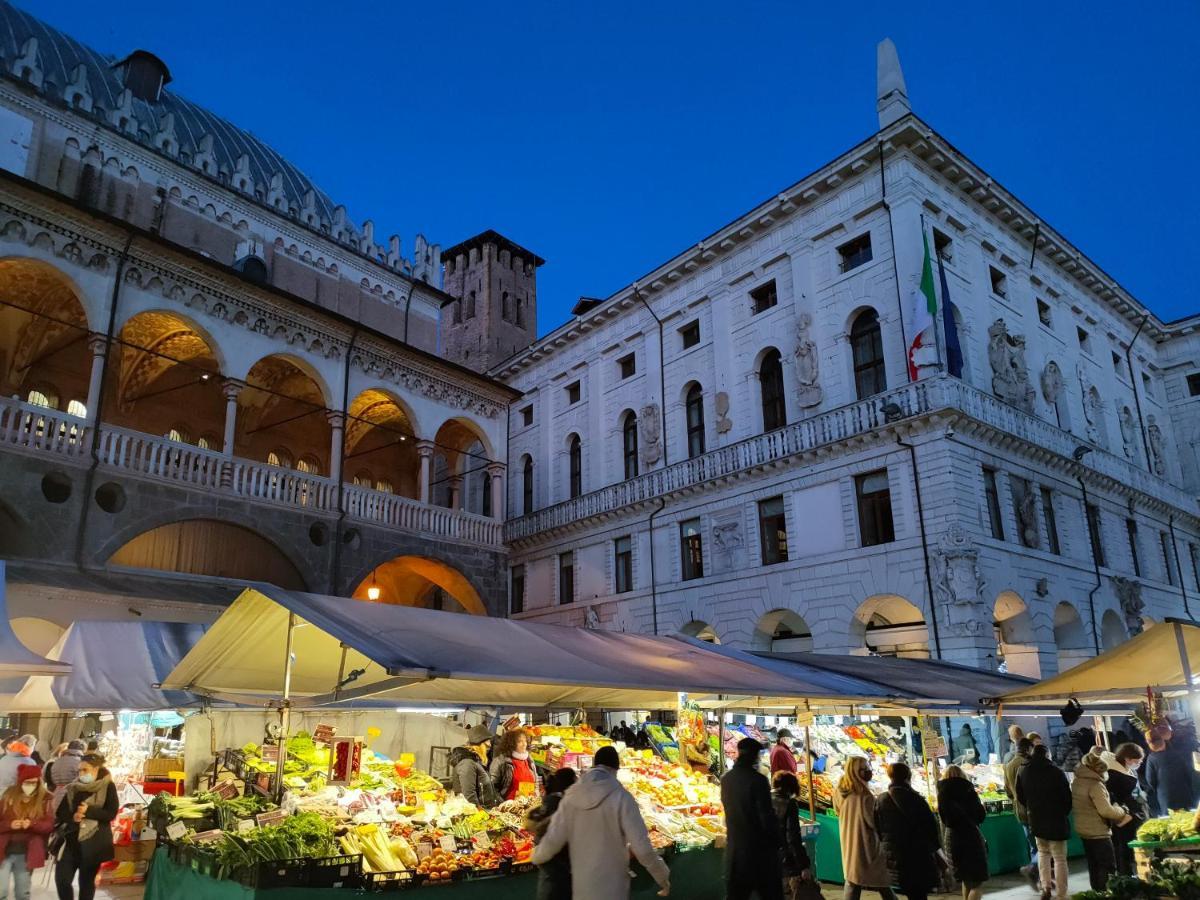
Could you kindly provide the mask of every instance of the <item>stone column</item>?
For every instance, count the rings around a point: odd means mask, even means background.
[[[345,415],[340,411],[327,410],[326,416],[331,428],[330,468],[329,473],[331,478],[337,478],[342,474],[341,470],[344,442],[344,433]]]
[[[505,490],[504,477],[506,467],[503,463],[493,462],[487,465],[487,472],[490,479],[491,501],[491,508],[492,516],[501,521],[505,519],[504,510],[506,494]]]
[[[432,462],[435,446],[432,441],[420,440],[416,444],[419,461],[419,477],[418,498],[422,503],[429,504],[431,500],[431,478]]]
[[[222,391],[226,401],[226,408],[222,449],[223,454],[227,457],[233,457],[237,412],[237,400],[241,392],[245,387],[245,383],[232,379],[227,379],[222,382]]]
[[[462,492],[463,480],[463,475],[452,475],[448,477],[449,489],[449,502],[448,507],[453,510],[459,510]]]
[[[87,340],[92,353],[92,358],[89,385],[86,402],[86,409],[87,421],[93,425],[98,424],[96,417],[100,401],[100,395],[106,349],[106,339],[104,335],[92,333]]]

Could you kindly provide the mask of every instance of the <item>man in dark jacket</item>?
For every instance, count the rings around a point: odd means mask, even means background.
[[[737,744],[738,757],[730,771],[721,779],[721,797],[726,820],[727,838],[725,853],[727,900],[743,900],[755,895],[762,900],[783,900],[782,872],[779,854],[781,839],[771,797],[771,789],[767,778],[758,771],[758,762],[764,746],[752,738],[745,738]]]
[[[937,886],[939,875],[934,860],[934,853],[941,847],[940,828],[928,804],[911,786],[911,769],[905,763],[893,763],[887,767],[891,782],[887,791],[879,796],[876,803],[876,824],[882,840],[893,882],[909,900],[926,900],[930,891]]]
[[[1017,795],[1016,789],[1017,779],[1021,770],[1028,762],[1033,750],[1034,744],[1028,737],[1022,736],[1016,742],[1014,755],[1004,764],[1004,781],[1005,791],[1014,804],[1014,812],[1024,831],[1029,849],[1030,863],[1020,869],[1022,875],[1036,888],[1038,884],[1038,860],[1037,845],[1029,825],[1027,812]]]
[[[1070,834],[1069,816],[1072,809],[1072,792],[1066,775],[1053,764],[1044,745],[1035,747],[1028,763],[1018,773],[1016,783],[1017,800],[1026,808],[1030,828],[1037,843],[1042,900],[1050,900],[1052,886],[1058,900],[1066,900],[1068,873],[1066,859],[1066,844]]]
[[[1150,742],[1151,752],[1145,763],[1145,774],[1150,811],[1155,816],[1164,816],[1175,810],[1194,810],[1197,804],[1196,782],[1190,746],[1185,738],[1175,734],[1164,744],[1160,741]]]

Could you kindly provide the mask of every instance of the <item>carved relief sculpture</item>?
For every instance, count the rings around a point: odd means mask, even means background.
[[[1019,528],[1020,538],[1024,546],[1035,549],[1040,546],[1040,535],[1038,522],[1036,497],[1028,481],[1014,477],[1010,478],[1014,494],[1014,502]]]
[[[811,318],[807,313],[801,313],[797,319],[796,328],[796,347],[795,352],[797,379],[799,383],[798,398],[799,405],[803,408],[810,408],[819,405],[822,399],[822,390],[819,384],[819,362],[817,346],[810,336]]]
[[[1102,418],[1102,404],[1098,390],[1089,382],[1083,365],[1078,365],[1077,370],[1077,377],[1080,388],[1085,421],[1087,439],[1094,444],[1101,445],[1100,423]]]
[[[648,467],[657,463],[661,457],[661,416],[659,406],[653,403],[642,407],[638,417],[639,439],[642,465]]]
[[[1124,455],[1130,460],[1135,460],[1137,456],[1136,447],[1136,428],[1132,411],[1126,406],[1121,409],[1118,418]]]
[[[1118,576],[1112,576],[1111,580],[1124,617],[1126,629],[1130,637],[1142,632],[1143,628],[1142,613],[1145,607],[1144,602],[1141,597],[1141,585],[1139,581]]]
[[[1160,426],[1156,423],[1155,416],[1152,414],[1147,417],[1147,440],[1149,447],[1152,467],[1156,475],[1163,476],[1165,471],[1164,439]]]
[[[712,560],[714,573],[735,571],[745,566],[744,553],[744,539],[740,517],[715,521],[711,529],[714,550]]]
[[[1023,336],[1009,334],[1003,318],[996,320],[989,329],[988,357],[993,373],[992,385],[994,394],[1000,399],[1028,413],[1033,413],[1035,390],[1030,384],[1025,358],[1025,340]]]
[[[1042,373],[1040,381],[1043,397],[1048,404],[1055,406],[1059,403],[1062,397],[1064,388],[1064,380],[1060,369],[1057,363],[1051,359],[1046,365]]]
[[[977,636],[986,634],[991,628],[991,617],[983,601],[985,585],[978,563],[979,551],[974,542],[961,526],[951,525],[939,540],[932,554],[934,600],[942,610],[938,613],[948,622],[948,633],[958,636]]]
[[[715,409],[717,417],[716,426],[717,433],[722,434],[727,433],[732,428],[732,421],[728,416],[730,405],[729,397],[726,392],[722,391],[716,394],[715,399]]]

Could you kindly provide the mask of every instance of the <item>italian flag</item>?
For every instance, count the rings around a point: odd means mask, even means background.
[[[917,380],[918,370],[914,355],[918,349],[928,346],[932,339],[930,331],[935,322],[938,309],[934,286],[934,281],[927,234],[923,230],[924,258],[920,284],[913,294],[912,300],[913,308],[913,339],[908,351],[908,363],[910,379]]]

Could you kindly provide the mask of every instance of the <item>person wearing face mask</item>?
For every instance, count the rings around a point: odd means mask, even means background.
[[[11,881],[14,900],[30,900],[32,872],[44,866],[47,857],[46,840],[54,826],[54,816],[50,793],[43,782],[41,769],[35,765],[21,765],[17,771],[17,782],[0,795],[0,897],[8,898],[8,888]]]
[[[25,735],[17,739],[9,741],[5,748],[5,753],[0,759],[0,792],[5,790],[17,783],[17,771],[20,766],[36,764],[33,758],[36,742],[36,737],[32,735]]]
[[[794,774],[798,771],[796,759],[792,749],[793,736],[789,729],[783,728],[777,734],[777,740],[770,753],[770,767],[772,778],[777,772],[784,771]]]
[[[844,900],[859,900],[864,889],[875,891],[885,900],[896,900],[896,895],[890,886],[891,880],[879,830],[876,823],[876,800],[870,789],[871,771],[869,762],[863,757],[849,757],[845,763],[844,773],[833,793],[834,806],[839,820],[840,845],[844,878]]]
[[[1118,746],[1115,752],[1104,751],[1102,758],[1108,766],[1107,777],[1107,786],[1111,801],[1127,810],[1131,818],[1127,824],[1112,826],[1112,840],[1116,856],[1116,866],[1119,874],[1129,876],[1135,875],[1134,853],[1128,842],[1135,840],[1137,830],[1148,818],[1148,806],[1139,784],[1137,773],[1145,755],[1140,747],[1133,743],[1123,743]]]
[[[77,779],[68,788],[57,810],[56,823],[65,827],[65,842],[55,870],[55,879],[59,900],[75,900],[72,884],[78,872],[79,900],[92,900],[95,896],[95,881],[100,866],[115,857],[111,823],[118,811],[117,792],[103,757],[96,753],[87,753],[81,758]]]

